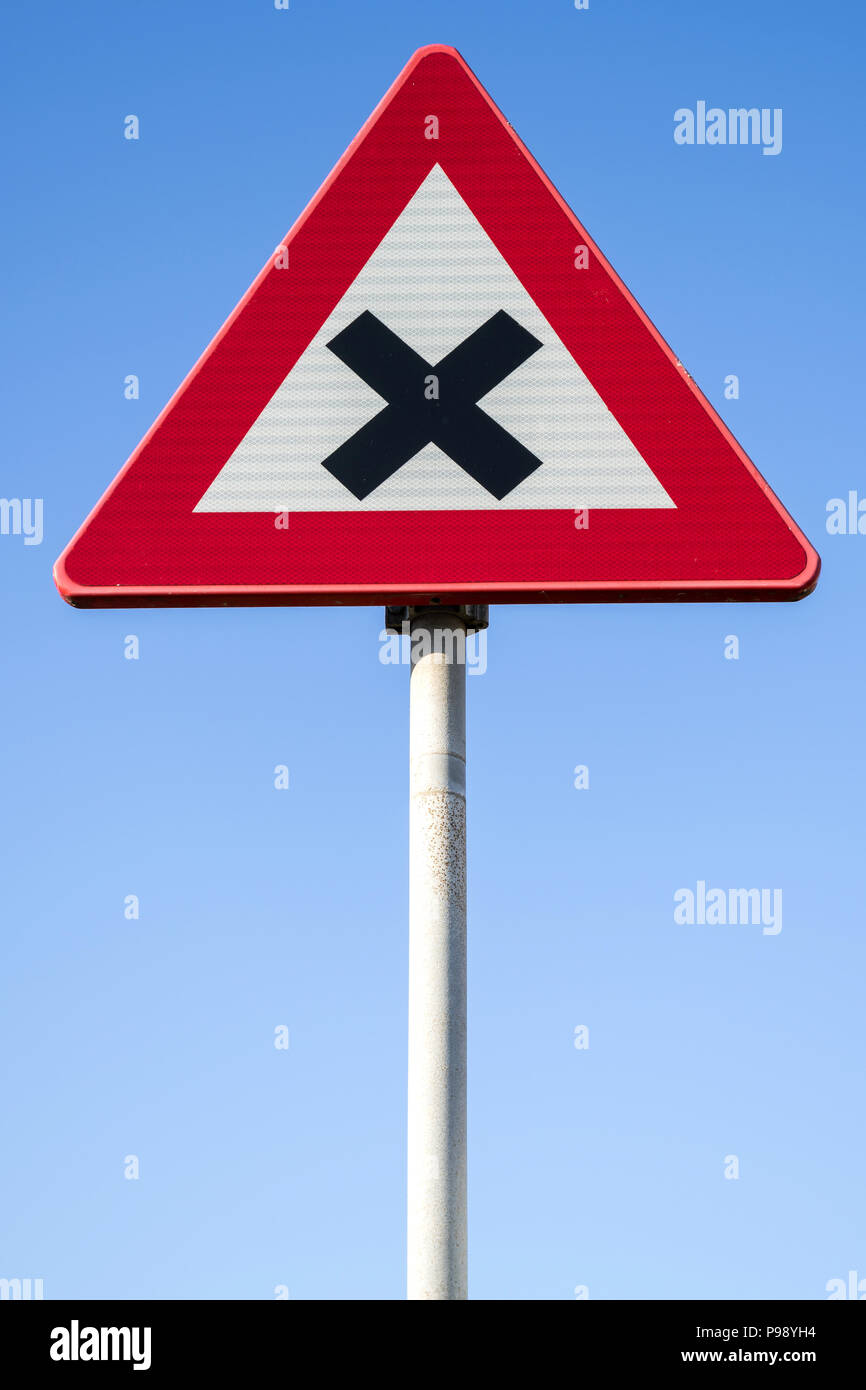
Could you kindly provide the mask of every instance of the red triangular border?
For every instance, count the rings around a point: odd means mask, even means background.
[[[289,270],[266,266],[57,562],[54,576],[62,596],[77,606],[249,605],[677,599],[796,599],[808,594],[818,580],[819,557],[455,50],[432,45],[417,51],[288,235]],[[195,513],[193,508],[432,168],[438,162],[676,504],[676,510],[592,510],[587,529],[576,529],[573,511],[292,513],[287,530],[275,527],[273,514]],[[574,269],[577,245],[589,247],[589,269]],[[439,117],[439,140],[424,138],[427,116]]]

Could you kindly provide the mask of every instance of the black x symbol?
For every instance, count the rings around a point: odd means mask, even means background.
[[[543,345],[504,311],[498,312],[433,367],[371,313],[365,311],[326,346],[388,402],[387,406],[327,458],[322,465],[361,501],[431,441],[435,444],[499,501],[540,466],[540,460],[479,407],[476,402],[530,357]],[[430,399],[429,377],[438,379],[438,398]]]

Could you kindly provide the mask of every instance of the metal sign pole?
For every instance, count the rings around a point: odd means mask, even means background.
[[[410,907],[409,988],[407,1297],[411,1300],[465,1300],[467,1295],[466,955],[466,636],[487,624],[487,608],[477,605],[448,609],[389,610],[385,621],[394,628],[398,616],[411,632],[410,720]]]

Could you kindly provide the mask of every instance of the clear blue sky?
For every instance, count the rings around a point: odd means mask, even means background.
[[[272,1298],[403,1296],[406,1005],[407,671],[378,663],[379,610],[78,612],[61,603],[50,576],[53,561],[416,47],[433,41],[456,45],[824,557],[818,592],[800,605],[494,608],[486,674],[470,680],[470,1285],[474,1297],[568,1299],[585,1283],[592,1298],[824,1297],[828,1279],[866,1272],[863,1109],[865,536],[827,536],[826,501],[866,487],[863,445],[862,6],[765,0],[556,3],[295,0],[281,13],[267,0],[143,5],[24,6],[7,16],[3,101],[5,297],[2,496],[44,498],[43,544],[0,535],[3,674],[2,1109],[0,1277],[43,1277],[46,1296]],[[673,112],[697,103],[784,109],[783,153],[675,145]],[[697,885],[782,888],[784,929],[676,924],[673,893]],[[273,790],[275,764],[290,766],[290,791]],[[138,143],[121,137],[128,113],[142,122]],[[140,400],[123,399],[127,373],[141,377]],[[575,764],[590,766],[590,790],[573,788]],[[740,400],[723,399],[727,374],[740,376]],[[139,895],[140,920],[124,920],[126,895]],[[140,637],[140,660],[124,660],[126,635]],[[576,1025],[590,1027],[589,1051],[573,1048]],[[290,1028],[289,1052],[272,1046],[278,1024]],[[727,635],[739,636],[740,660],[724,659]],[[140,1157],[139,1181],[123,1177],[129,1154]],[[739,1156],[740,1179],[723,1178],[729,1154]]]

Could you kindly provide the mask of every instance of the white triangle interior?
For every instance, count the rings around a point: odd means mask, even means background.
[[[332,511],[671,508],[675,505],[521,284],[439,165],[434,167],[198,503],[196,512]],[[428,362],[435,364],[498,311],[503,309],[543,344],[538,351],[482,399],[480,406],[542,461],[540,466],[500,502],[431,442],[361,502],[323,467],[321,462],[385,407],[382,399],[328,349],[327,344],[365,310],[374,314]],[[292,275],[291,267],[274,273]]]

